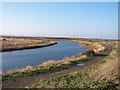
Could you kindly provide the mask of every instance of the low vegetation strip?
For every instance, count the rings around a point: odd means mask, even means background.
[[[83,69],[78,70],[77,72],[73,72],[68,74],[63,75],[59,75],[53,78],[51,78],[44,80],[38,82],[40,83],[36,83],[25,87],[26,88],[75,88],[88,89],[86,90],[90,89],[105,90],[118,90],[120,89],[118,84],[119,84],[120,77],[118,73],[118,55],[117,48],[118,50],[117,43],[118,42],[110,42],[106,44],[109,45],[113,46],[112,51],[110,54],[95,64],[89,67],[87,67]]]
[[[2,46],[0,50],[1,51],[3,52],[8,51],[18,50],[27,49],[35,48],[48,46],[56,44],[57,42],[52,41],[44,38],[30,38],[16,37],[18,38],[14,37],[1,37],[0,40],[2,42]]]

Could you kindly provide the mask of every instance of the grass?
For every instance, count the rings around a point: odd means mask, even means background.
[[[113,61],[116,56],[117,58],[117,47],[115,46],[114,45],[113,50],[110,54],[100,61],[93,65],[89,67],[83,68],[85,69],[80,69],[79,71],[67,74],[61,75],[57,75],[56,77],[47,79],[39,82],[40,83],[36,83],[25,87],[26,88],[70,88],[68,89],[77,88],[75,89],[79,88],[88,90],[90,89],[105,90],[118,90],[120,89],[118,83],[111,79],[110,80],[106,78],[101,78],[97,80],[93,77],[95,76],[93,76],[95,71],[100,68],[105,66],[106,65],[111,61]],[[113,66],[111,65],[110,64],[108,68],[110,68]],[[118,74],[118,77],[116,78],[118,81],[119,76],[120,77]],[[72,64],[76,63],[75,64],[78,62],[72,62]]]
[[[80,63],[83,63],[88,61],[93,60],[94,57],[86,57],[88,58],[83,58],[79,60],[71,61],[70,60],[70,65],[76,65]]]
[[[47,46],[53,45],[57,43],[57,42],[52,41],[45,38],[32,38],[18,37],[20,38],[14,37],[2,37],[0,38],[2,42],[2,49],[0,49],[0,51],[4,52],[5,51],[19,50],[26,49],[35,48]]]
[[[81,73],[76,73],[74,74],[61,75],[54,78],[51,78],[47,80],[45,80],[40,83],[32,85],[29,87],[25,87],[28,88],[76,88],[87,89],[94,88],[98,90],[115,90],[117,89],[116,86],[119,86],[113,82],[109,81],[104,79],[105,80],[95,81],[90,78],[90,77],[85,75],[84,77]]]
[[[16,72],[7,74],[2,76],[2,81],[11,80],[11,79],[15,79],[26,76],[32,76],[32,75],[44,73],[57,70],[57,68],[65,69],[70,67],[79,63],[86,62],[87,62],[87,61],[92,59],[92,57],[87,57],[89,58],[81,58],[83,59],[69,61],[69,63],[64,63],[64,60],[63,63],[59,64],[59,63],[54,64],[53,62],[50,66],[50,64],[48,65],[44,65],[43,67],[41,66],[35,67],[37,68],[32,68],[32,70],[25,70],[22,72],[23,71],[19,72]]]

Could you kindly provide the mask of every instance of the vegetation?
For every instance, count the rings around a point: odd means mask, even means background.
[[[117,88],[118,84],[116,84],[113,82],[105,79],[97,81],[91,79],[89,75],[85,75],[88,73],[82,73],[82,74],[79,72],[76,73],[64,75],[60,75],[54,78],[51,78],[47,80],[42,81],[39,83],[31,85],[25,88],[82,88],[87,89],[94,88],[100,90],[114,90],[118,88],[118,86]]]
[[[57,42],[52,41],[44,38],[32,38],[18,37],[1,37],[0,39],[2,42],[2,49],[1,47],[0,51],[7,51],[18,50],[27,49],[41,47],[53,45],[57,43]]]
[[[85,52],[69,58],[59,61],[49,61],[35,67],[33,67],[29,66],[23,69],[15,71],[12,71],[8,73],[3,74],[2,79],[5,83],[6,80],[16,79],[21,77],[30,76],[37,74],[52,72],[66,69],[81,63],[87,62],[87,61],[96,59],[96,56],[101,55],[102,55],[105,57],[98,62],[90,66],[88,66],[84,68],[74,72],[62,74],[60,72],[57,76],[50,78],[41,81],[41,79],[38,83],[28,84],[25,88],[31,89],[30,88],[69,88],[72,88],[90,89],[92,88],[100,90],[115,90],[120,89],[118,85],[119,79],[120,81],[120,77],[118,74],[118,60],[117,62],[118,54],[118,41],[112,41],[114,42],[107,40],[102,40],[82,39],[70,39],[71,41],[80,42],[84,47],[89,48],[89,50]],[[106,50],[108,55],[104,56],[103,53]],[[109,51],[111,53],[108,53]],[[112,53],[111,51],[112,49]]]
[[[58,68],[61,69],[65,69],[70,67],[79,63],[85,62],[92,59],[92,57],[87,57],[89,58],[83,58],[76,60],[72,60],[67,62],[66,60],[60,62],[58,61],[59,62],[53,61],[46,62],[46,66],[43,62],[43,65],[37,66],[33,68],[34,67],[29,66],[26,68],[22,70],[14,71],[9,73],[2,76],[2,81],[10,80],[11,79],[15,79],[26,76],[31,76],[35,74],[45,73],[48,72],[57,70]]]
[[[80,69],[79,71],[68,74],[63,75],[59,75],[53,78],[51,78],[41,81],[38,83],[33,84],[25,87],[28,88],[72,88],[70,89],[74,88],[89,89],[93,88],[99,90],[118,90],[120,89],[118,85],[119,78],[118,80],[119,76],[120,77],[117,72],[111,73],[111,72],[119,70],[117,68],[117,63],[114,62],[118,62],[117,61],[117,59],[116,59],[118,54],[117,49],[118,48],[116,42],[115,43],[111,43],[109,42],[113,47],[113,49],[111,53],[106,57],[95,64],[89,67],[83,68],[85,69]],[[102,68],[102,67],[106,67],[104,68],[106,73],[104,73]],[[107,69],[110,69],[111,67],[114,69],[109,70]],[[111,77],[114,76],[115,78]],[[112,64],[115,63],[115,64],[116,65]],[[99,71],[101,71],[102,69],[102,72]],[[107,70],[109,71],[108,73]],[[100,79],[99,77],[100,75]]]

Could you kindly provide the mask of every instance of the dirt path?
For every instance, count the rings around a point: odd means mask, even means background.
[[[103,52],[102,52],[98,55],[93,58],[92,60],[82,63],[83,64],[86,66],[82,67],[76,66],[72,66],[69,68],[65,69],[61,69],[45,73],[41,74],[39,74],[31,76],[22,77],[15,80],[11,80],[3,82],[2,86],[4,87],[2,88],[16,88],[23,87],[27,85],[31,85],[30,84],[39,82],[40,80],[44,80],[49,78],[52,77],[53,77],[59,74],[64,74],[73,72],[78,71],[78,70],[83,68],[86,67],[90,66],[90,65],[94,64],[103,58],[110,53],[112,49],[110,48],[112,47],[107,47],[107,49]]]

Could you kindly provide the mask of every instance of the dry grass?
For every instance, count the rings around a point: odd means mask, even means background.
[[[76,40],[72,40],[75,42],[80,42],[84,47],[94,51],[96,53],[98,53],[102,51],[105,51],[105,47],[104,44],[106,44],[106,41],[100,41],[102,42],[98,41],[100,42],[94,41],[95,42],[88,41]]]
[[[2,40],[2,46],[1,51],[7,51],[11,50],[9,51],[13,50],[17,50],[18,48],[18,50],[23,49],[32,48],[46,46],[55,44],[55,42],[49,40],[44,38],[45,39],[41,38],[16,38],[8,37],[10,38],[5,37],[0,39]]]
[[[115,80],[115,79],[118,74],[118,62],[117,58],[114,58],[114,60],[110,60],[109,62],[102,65],[94,72],[94,76],[93,77],[98,80],[106,78],[108,80]]]
[[[93,76],[95,80],[105,79],[110,80],[117,82],[118,82],[118,79],[117,78],[119,74],[118,73],[119,68],[118,65],[118,50],[117,52],[118,48],[118,42],[112,42],[113,46],[113,51],[109,54],[110,55],[105,58],[104,58],[103,62],[105,62],[99,66],[97,70],[94,71]],[[109,45],[112,43],[108,43]]]
[[[43,63],[34,67],[30,66],[26,66],[26,68],[19,69],[15,70],[12,70],[5,72],[2,73],[3,77],[5,75],[16,74],[22,72],[22,73],[36,71],[36,70],[40,70],[45,69],[43,70],[48,69],[51,67],[58,68],[56,67],[61,67],[61,65],[67,65],[71,64],[71,61],[77,61],[82,60],[86,58],[87,58],[87,56],[83,54],[78,54],[78,55],[67,58],[65,58],[62,60],[56,61],[52,60],[46,61],[48,62],[43,62]]]

